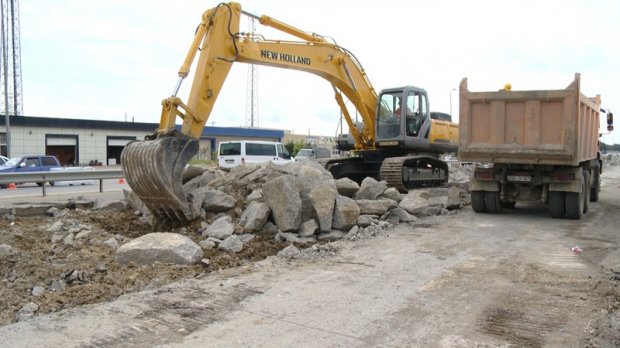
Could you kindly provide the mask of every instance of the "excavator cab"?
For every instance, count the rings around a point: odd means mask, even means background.
[[[415,151],[424,150],[428,150],[429,146],[428,134],[430,123],[430,116],[428,98],[426,92],[422,89],[408,86],[403,88],[384,90],[379,97],[378,116],[377,124],[376,141],[378,148],[394,148],[405,149]]]
[[[387,181],[390,186],[404,192],[413,187],[438,185],[447,182],[449,170],[447,164],[439,158],[439,154],[446,152],[456,152],[457,146],[458,130],[451,120],[444,121],[431,117],[430,106],[426,91],[416,87],[408,86],[401,88],[383,90],[379,95],[376,128],[375,146],[384,156],[380,169],[380,178]]]

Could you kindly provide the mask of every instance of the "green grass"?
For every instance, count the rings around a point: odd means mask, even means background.
[[[216,165],[217,163],[217,161],[211,160],[199,160],[193,159],[189,161],[188,164],[197,165],[197,164],[212,165]]]

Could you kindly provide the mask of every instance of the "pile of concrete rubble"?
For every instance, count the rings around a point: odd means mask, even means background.
[[[122,263],[133,262],[145,264],[157,262],[185,263],[189,264],[199,262],[203,256],[202,249],[217,248],[230,252],[238,252],[258,234],[267,234],[280,241],[304,245],[323,240],[354,239],[372,235],[401,222],[413,223],[420,217],[449,214],[468,203],[466,188],[468,177],[468,168],[457,166],[451,169],[451,184],[445,187],[416,189],[402,195],[394,188],[388,188],[386,182],[367,177],[360,185],[347,178],[334,180],[330,172],[314,161],[300,161],[285,165],[263,164],[246,164],[225,172],[218,169],[193,167],[186,171],[184,189],[196,215],[201,217],[201,226],[198,231],[203,238],[197,243],[179,233],[152,233],[133,240],[118,248],[117,260]],[[126,192],[126,197],[130,206],[140,212],[145,223],[153,223],[152,215],[132,192]]]
[[[611,153],[604,154],[602,157],[604,162],[604,167],[605,165],[612,166],[616,166],[620,165],[620,153],[614,152],[609,152]]]

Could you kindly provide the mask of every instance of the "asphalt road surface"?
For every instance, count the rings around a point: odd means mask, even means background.
[[[475,214],[467,206],[461,214],[435,218],[416,225],[400,224],[384,236],[356,241],[342,241],[331,244],[334,255],[291,260],[275,259],[179,282],[164,287],[123,296],[111,303],[82,307],[0,327],[3,344],[9,346],[71,346],[260,347],[280,346],[293,347],[439,346],[444,347],[504,346],[617,346],[619,341],[618,283],[610,269],[620,271],[619,227],[620,223],[620,169],[605,172],[600,202],[591,204],[589,212],[582,221],[552,219],[544,206],[520,206],[501,215]],[[582,252],[572,252],[577,245]]]

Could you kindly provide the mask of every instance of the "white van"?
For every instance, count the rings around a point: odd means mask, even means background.
[[[257,163],[270,161],[276,164],[286,164],[294,161],[289,153],[283,145],[279,142],[256,141],[241,140],[237,141],[232,141],[220,142],[218,152],[218,165],[222,168],[230,168],[235,167],[244,163]]]

